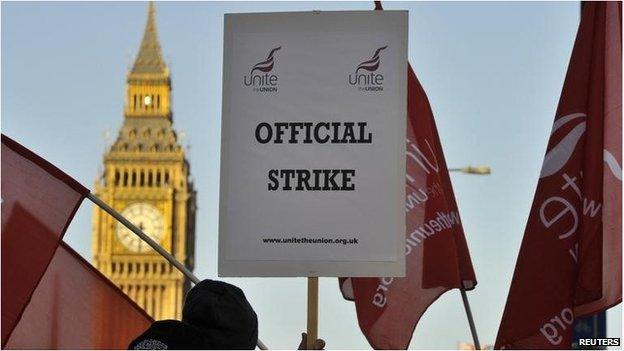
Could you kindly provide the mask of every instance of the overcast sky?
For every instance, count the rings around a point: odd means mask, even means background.
[[[421,2],[415,3],[386,3],[385,8],[409,10],[409,58],[431,102],[449,167],[484,164],[493,168],[492,176],[452,175],[453,184],[479,284],[469,295],[482,344],[494,343],[522,237],[579,20],[579,2],[535,3],[440,3]],[[147,4],[136,2],[83,3],[2,3],[2,56],[1,99],[2,131],[91,188],[101,166],[107,133],[113,139],[121,125],[125,75],[137,51],[145,23]],[[158,28],[164,53],[172,72],[174,127],[184,133],[193,176],[198,192],[196,275],[202,278],[216,278],[223,13],[275,11],[347,10],[371,10],[373,2],[271,3],[167,3],[157,3]],[[306,282],[304,278],[256,279],[226,279],[242,287],[259,316],[261,339],[271,348],[295,348],[306,325]],[[457,342],[471,339],[458,290],[445,293],[426,313],[412,338],[411,348],[456,348]],[[331,348],[369,348],[358,327],[353,304],[342,299],[334,278],[321,278],[319,333]],[[66,240],[85,257],[91,258],[91,204],[85,201],[68,231]],[[608,312],[608,337],[621,337],[621,306]]]

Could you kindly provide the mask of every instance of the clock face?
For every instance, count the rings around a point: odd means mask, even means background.
[[[149,236],[153,240],[159,244],[163,238],[164,228],[164,221],[163,217],[158,209],[152,205],[145,203],[135,203],[128,206],[122,213],[123,216]],[[150,246],[122,224],[118,222],[117,227],[117,237],[121,244],[131,252],[140,253],[145,253],[152,250]]]
[[[145,96],[144,99],[144,103],[147,107],[148,106],[150,105],[152,101],[151,96]]]

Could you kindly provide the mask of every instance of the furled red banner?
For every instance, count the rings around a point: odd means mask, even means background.
[[[130,340],[144,330],[152,320],[104,277],[62,242],[62,238],[74,214],[88,190],[54,166],[2,134],[1,156],[2,160],[1,175],[2,197],[1,219],[2,291],[1,309],[2,321],[2,348],[126,348]]]
[[[407,349],[418,321],[429,306],[442,294],[452,288],[474,289],[476,280],[449,176],[430,105],[423,89],[410,65],[408,69],[407,165],[406,182],[406,234],[405,238],[406,278],[348,278],[340,280],[340,287],[344,297],[355,301],[359,325],[371,346],[377,349]]]
[[[497,348],[541,349],[570,348],[574,319],[598,312],[621,302],[622,271],[621,250],[622,223],[621,214],[622,171],[621,167],[622,89],[621,2],[585,2],[583,7],[580,25],[543,164],[537,189],[527,225],[496,343]]]

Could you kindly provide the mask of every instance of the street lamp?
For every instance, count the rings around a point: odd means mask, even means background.
[[[466,174],[484,175],[488,175],[492,173],[490,167],[486,166],[466,166],[468,167],[455,168],[451,168],[450,167],[449,172],[460,172]]]

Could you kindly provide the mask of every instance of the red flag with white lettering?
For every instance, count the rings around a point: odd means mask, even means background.
[[[76,210],[89,191],[57,168],[4,135],[1,136],[1,184],[2,188],[1,229],[2,283],[1,288],[2,348],[88,348],[126,348],[130,340],[148,327],[152,319],[62,241],[63,236]]]
[[[569,349],[571,345],[572,328],[575,318],[597,313],[621,302],[622,271],[621,250],[622,223],[621,218],[622,171],[621,166],[622,73],[621,2],[586,2],[583,6],[581,20],[535,195],[496,343],[496,348],[543,349],[559,348]]]
[[[430,305],[443,293],[454,288],[472,289],[477,284],[440,142],[432,112],[426,95],[410,65],[408,69],[408,118],[406,146],[407,150],[406,195],[406,278],[340,278],[340,287],[344,297],[355,301],[359,325],[371,346],[377,349],[407,349],[418,321]],[[377,9],[381,7],[378,2]]]

